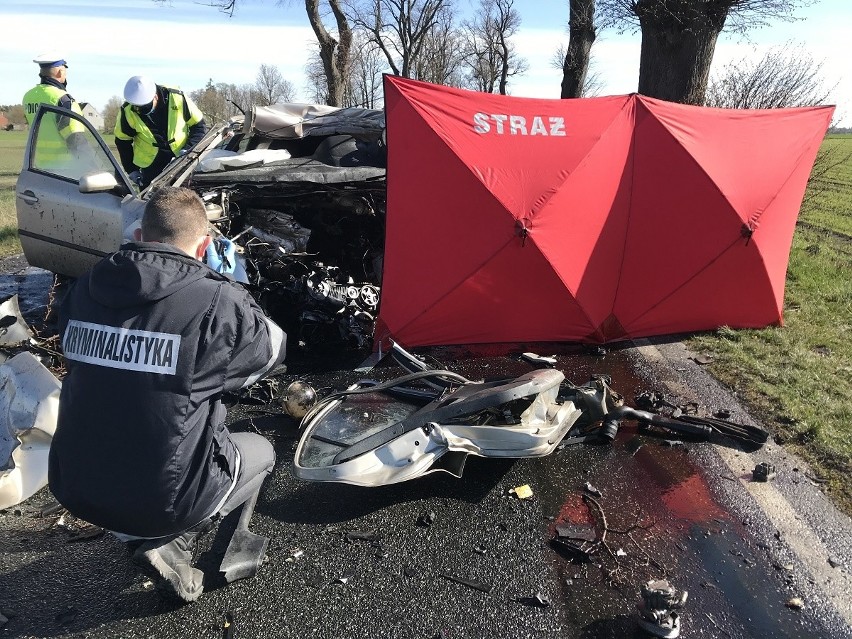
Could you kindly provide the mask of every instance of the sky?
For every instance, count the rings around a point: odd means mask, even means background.
[[[100,110],[112,96],[120,96],[127,78],[139,74],[149,75],[157,82],[190,91],[204,87],[208,80],[237,84],[253,83],[260,64],[276,65],[297,90],[297,100],[309,100],[303,78],[305,62],[316,41],[307,20],[301,0],[240,0],[233,18],[208,5],[214,0],[64,0],[0,0],[0,104],[18,104],[26,91],[37,83],[38,67],[31,60],[39,54],[55,50],[69,62],[69,93],[80,102],[91,102]],[[832,87],[829,102],[838,105],[833,124],[852,128],[852,3],[848,0],[822,0],[796,13],[803,19],[792,24],[776,21],[767,27],[750,32],[747,38],[723,35],[718,42],[711,72],[719,72],[728,64],[747,57],[760,59],[770,48],[788,45],[807,51],[814,61],[821,62],[826,89]],[[510,83],[511,95],[542,98],[559,98],[561,71],[552,67],[551,61],[560,44],[567,44],[568,0],[515,0],[522,24],[514,39],[519,54],[529,62],[529,72]],[[640,42],[639,34],[600,33],[593,49],[593,68],[603,83],[602,95],[628,94],[637,90]],[[463,10],[470,12],[470,0],[455,0]]]

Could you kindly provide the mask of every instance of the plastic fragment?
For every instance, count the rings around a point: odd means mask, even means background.
[[[794,597],[790,599],[785,603],[786,607],[796,610],[800,610],[805,606],[804,601],[798,597]]]
[[[523,604],[526,605],[539,608],[548,608],[551,604],[550,600],[540,592],[538,592],[533,596],[521,597],[518,601]]]
[[[489,594],[493,586],[491,584],[487,584],[448,573],[442,572],[439,574],[446,579]]]
[[[235,636],[235,627],[233,614],[230,612],[226,612],[224,616],[223,627],[223,632],[222,639],[233,639]]]
[[[290,563],[294,563],[296,561],[304,555],[304,550],[297,549],[292,550],[290,555],[285,561]]]
[[[556,532],[559,537],[593,542],[598,538],[594,526],[590,524],[563,524],[556,526]]]
[[[533,496],[533,492],[530,486],[525,484],[511,489],[509,489],[509,493],[515,495],[519,499],[525,499],[529,498]]]
[[[584,486],[585,490],[589,493],[595,496],[602,496],[602,493],[594,486],[589,482],[586,482]]]
[[[776,470],[773,464],[766,462],[761,462],[756,465],[752,472],[752,480],[758,482],[768,482],[776,476]]]
[[[418,516],[417,521],[417,525],[423,527],[430,527],[435,522],[436,518],[436,513],[433,511],[422,511]]]
[[[350,531],[345,534],[346,541],[351,543],[357,541],[378,542],[383,539],[383,535],[380,533],[376,533],[372,531]]]
[[[627,556],[627,552],[620,548],[615,552],[616,557],[625,557]]]
[[[666,579],[650,580],[642,584],[641,591],[642,600],[639,605],[641,616],[639,620],[640,627],[651,635],[668,639],[673,639],[680,636],[681,623],[679,615],[672,610],[683,608],[688,596],[688,591],[677,592]]]
[[[350,569],[345,571],[343,575],[335,579],[335,582],[341,584],[346,585],[354,575],[354,571]]]
[[[556,356],[542,356],[535,353],[529,352],[525,352],[521,354],[521,358],[531,363],[540,364],[545,364],[551,366],[555,366],[557,362]]]

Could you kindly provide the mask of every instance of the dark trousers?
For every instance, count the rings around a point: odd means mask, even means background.
[[[190,533],[195,534],[202,530],[209,529],[213,520],[224,517],[244,503],[251,496],[260,489],[263,482],[272,470],[275,462],[275,454],[273,446],[263,436],[251,433],[231,433],[230,438],[240,453],[240,469],[237,481],[230,495],[221,508],[203,521],[180,533],[161,538],[164,542],[184,534]],[[119,533],[113,533],[121,540],[129,543],[135,547],[142,541],[151,538],[145,538]]]
[[[240,469],[236,484],[230,495],[216,515],[223,517],[241,505],[252,495],[259,490],[263,482],[272,470],[275,463],[275,454],[273,446],[267,439],[260,435],[252,433],[231,433],[230,438],[240,453]]]

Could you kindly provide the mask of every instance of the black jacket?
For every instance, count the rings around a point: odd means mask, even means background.
[[[76,281],[60,308],[60,328],[67,367],[60,398],[58,425],[49,456],[49,485],[56,498],[74,515],[110,530],[145,537],[164,536],[182,531],[209,516],[231,485],[237,454],[224,425],[225,411],[220,395],[251,384],[283,360],[285,335],[263,313],[245,289],[169,245],[150,243],[127,244]]]

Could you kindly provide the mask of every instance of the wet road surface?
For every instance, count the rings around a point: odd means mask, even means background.
[[[226,637],[223,621],[229,613],[235,637],[407,638],[412,637],[646,637],[637,627],[640,583],[661,577],[690,594],[682,613],[684,637],[852,637],[843,601],[852,601],[848,588],[851,537],[848,519],[833,512],[804,472],[775,445],[750,456],[729,444],[673,443],[639,432],[634,422],[623,423],[612,445],[569,445],[544,458],[512,461],[469,457],[461,479],[438,473],[411,482],[377,488],[303,482],[291,473],[298,432],[293,419],[269,413],[273,405],[238,405],[228,413],[234,429],[261,432],[275,444],[279,461],[262,494],[250,528],[271,538],[267,562],[256,577],[224,587],[216,570],[234,522],[228,520],[202,541],[199,561],[206,574],[206,592],[197,603],[180,608],[161,601],[146,578],[136,571],[124,546],[107,535],[75,541],[68,528],[56,525],[58,514],[42,516],[39,511],[51,498],[45,489],[20,506],[0,512],[0,612],[9,619],[0,634],[12,637]],[[733,408],[732,418],[746,420],[733,399],[721,392],[680,352],[656,362],[636,348],[613,349],[601,357],[571,346],[526,344],[512,349],[558,355],[557,367],[574,383],[583,383],[592,373],[610,373],[613,387],[631,402],[636,391],[676,387],[694,391],[705,408]],[[353,371],[363,354],[335,354],[293,361],[280,386],[299,378],[318,388],[341,389],[362,378],[390,379],[402,370],[384,361],[368,374]],[[533,367],[500,347],[430,349],[428,353],[450,369],[467,377],[491,379],[521,375]],[[754,490],[773,490],[803,499],[797,522],[816,536],[824,573],[793,552],[787,531],[761,509]],[[606,517],[607,545],[585,562],[569,558],[551,543],[557,525],[594,523],[599,533]],[[764,458],[779,462],[779,478],[768,488],[751,486],[745,469]],[[534,497],[518,500],[509,490],[528,483]],[[587,483],[598,490],[597,507],[583,497]],[[798,611],[784,604],[799,596],[806,606]],[[423,513],[435,513],[430,527],[417,522]],[[679,345],[667,344],[654,352],[678,351]]]

